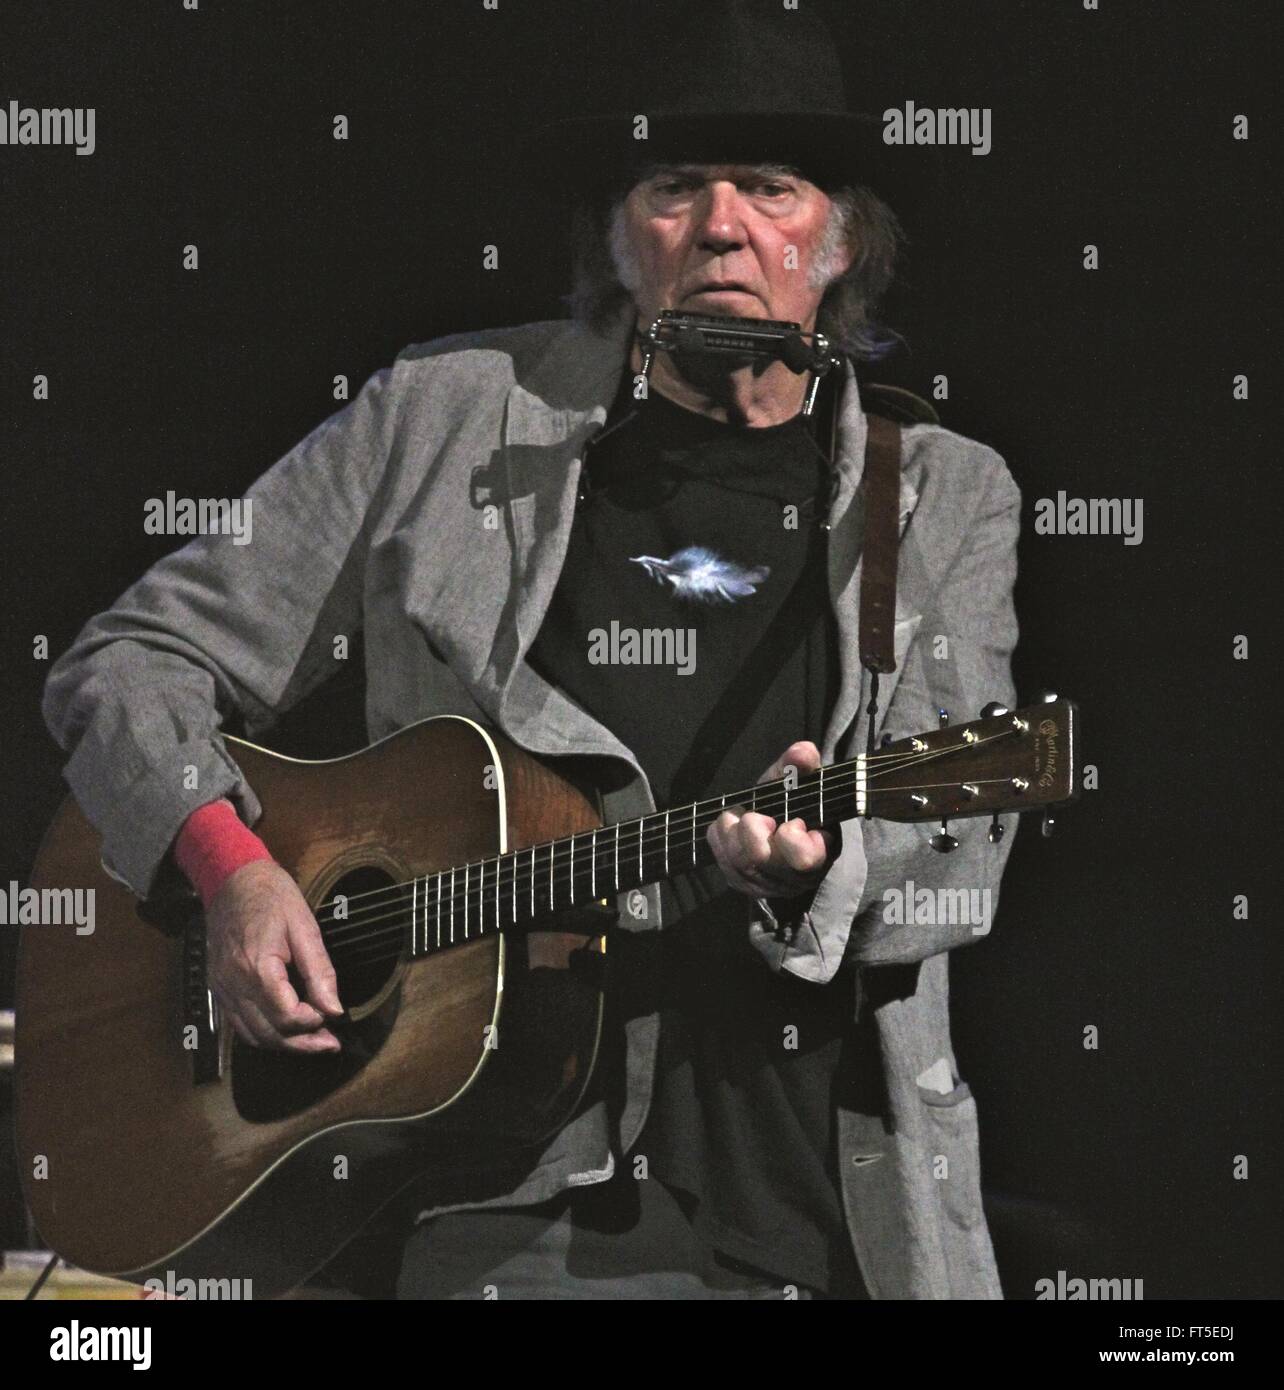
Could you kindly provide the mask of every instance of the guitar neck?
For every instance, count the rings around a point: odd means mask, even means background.
[[[714,862],[705,832],[726,808],[739,806],[781,819],[801,818],[814,829],[865,813],[862,758],[795,779],[790,777],[525,848],[479,862],[425,876],[414,883],[415,925],[412,954],[420,955],[500,930],[528,925],[551,914],[596,903],[624,891],[641,887]]]
[[[705,832],[727,807],[738,807],[771,816],[778,822],[801,818],[812,830],[864,815],[908,822],[995,814],[1003,810],[1024,810],[1074,798],[1072,732],[1075,709],[1067,700],[1012,713],[1007,711],[953,728],[944,728],[888,745],[878,751],[801,776],[794,772],[780,779],[427,875],[410,884],[412,955],[423,955],[488,933],[526,925],[562,911],[584,907],[714,862]]]

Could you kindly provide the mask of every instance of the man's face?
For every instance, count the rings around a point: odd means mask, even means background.
[[[641,322],[650,322],[663,307],[689,312],[794,321],[811,330],[827,283],[847,268],[852,257],[837,233],[837,218],[830,219],[831,201],[822,190],[791,169],[770,165],[679,165],[653,170],[633,187],[616,216],[612,231],[612,247],[618,273],[637,303]]]

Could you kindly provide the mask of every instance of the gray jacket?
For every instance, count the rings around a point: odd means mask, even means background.
[[[469,334],[410,347],[253,485],[252,542],[238,546],[229,535],[199,537],[157,564],[107,611],[91,620],[49,674],[43,711],[69,758],[64,774],[84,811],[102,833],[104,866],[141,896],[151,891],[176,832],[195,806],[228,795],[252,825],[261,809],[219,735],[222,720],[239,713],[253,738],[337,669],[342,638],[364,628],[371,739],[435,714],[459,713],[495,727],[535,754],[601,754],[625,760],[636,775],[604,799],[608,821],[656,809],[633,754],[525,662],[566,555],[583,445],[602,424],[625,367],[631,322],[624,319],[604,335],[562,320]],[[860,966],[857,1008],[873,1010],[885,1073],[886,1114],[839,1113],[842,1196],[860,1269],[875,1298],[1001,1297],[981,1203],[976,1103],[958,1073],[949,1035],[947,950],[979,939],[973,922],[903,922],[885,908],[886,891],[989,890],[991,910],[1015,825],[1006,817],[1009,834],[995,847],[982,820],[955,823],[960,848],[948,857],[928,849],[929,827],[854,820],[843,824],[843,846],[797,930],[783,933],[761,905],[749,930],[765,966],[824,984],[846,955]],[[1014,703],[1009,664],[1017,633],[1012,600],[1021,495],[999,455],[936,425],[904,430],[896,674],[882,681],[878,726],[901,736],[936,727],[940,707],[968,719],[989,699]],[[856,656],[865,417],[850,368],[843,397],[829,581],[841,637],[842,681],[822,752],[827,761],[863,751],[868,691]],[[471,1192],[446,1205],[526,1204],[610,1176],[616,1160],[603,1106],[586,1111],[486,1202]],[[627,1022],[627,1097],[616,1141],[626,1153],[643,1126],[651,1089],[658,1020],[647,1014]],[[658,893],[649,889],[647,915],[620,914],[629,931],[660,927]]]

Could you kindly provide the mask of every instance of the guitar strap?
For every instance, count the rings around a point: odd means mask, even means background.
[[[880,674],[895,671],[894,634],[899,533],[899,508],[901,445],[900,425],[880,415],[866,414],[867,436],[862,486],[865,508],[858,638],[859,658],[863,667],[870,672],[870,697],[867,709],[866,755],[874,755]]]
[[[880,415],[867,414],[867,436],[862,486],[864,497],[864,528],[859,616],[859,657],[862,665],[875,676],[896,670],[893,636],[896,604],[901,453],[901,426]]]

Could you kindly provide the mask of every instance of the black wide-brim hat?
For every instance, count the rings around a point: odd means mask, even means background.
[[[849,109],[833,36],[808,3],[789,11],[777,0],[659,0],[629,6],[624,20],[633,27],[624,46],[631,56],[622,71],[607,74],[619,99],[613,110],[549,122],[521,143],[518,155],[525,177],[559,195],[571,190],[592,194],[625,190],[648,163],[786,163],[794,166],[824,189],[859,183],[893,199],[907,189],[904,149],[885,146],[881,117]]]

